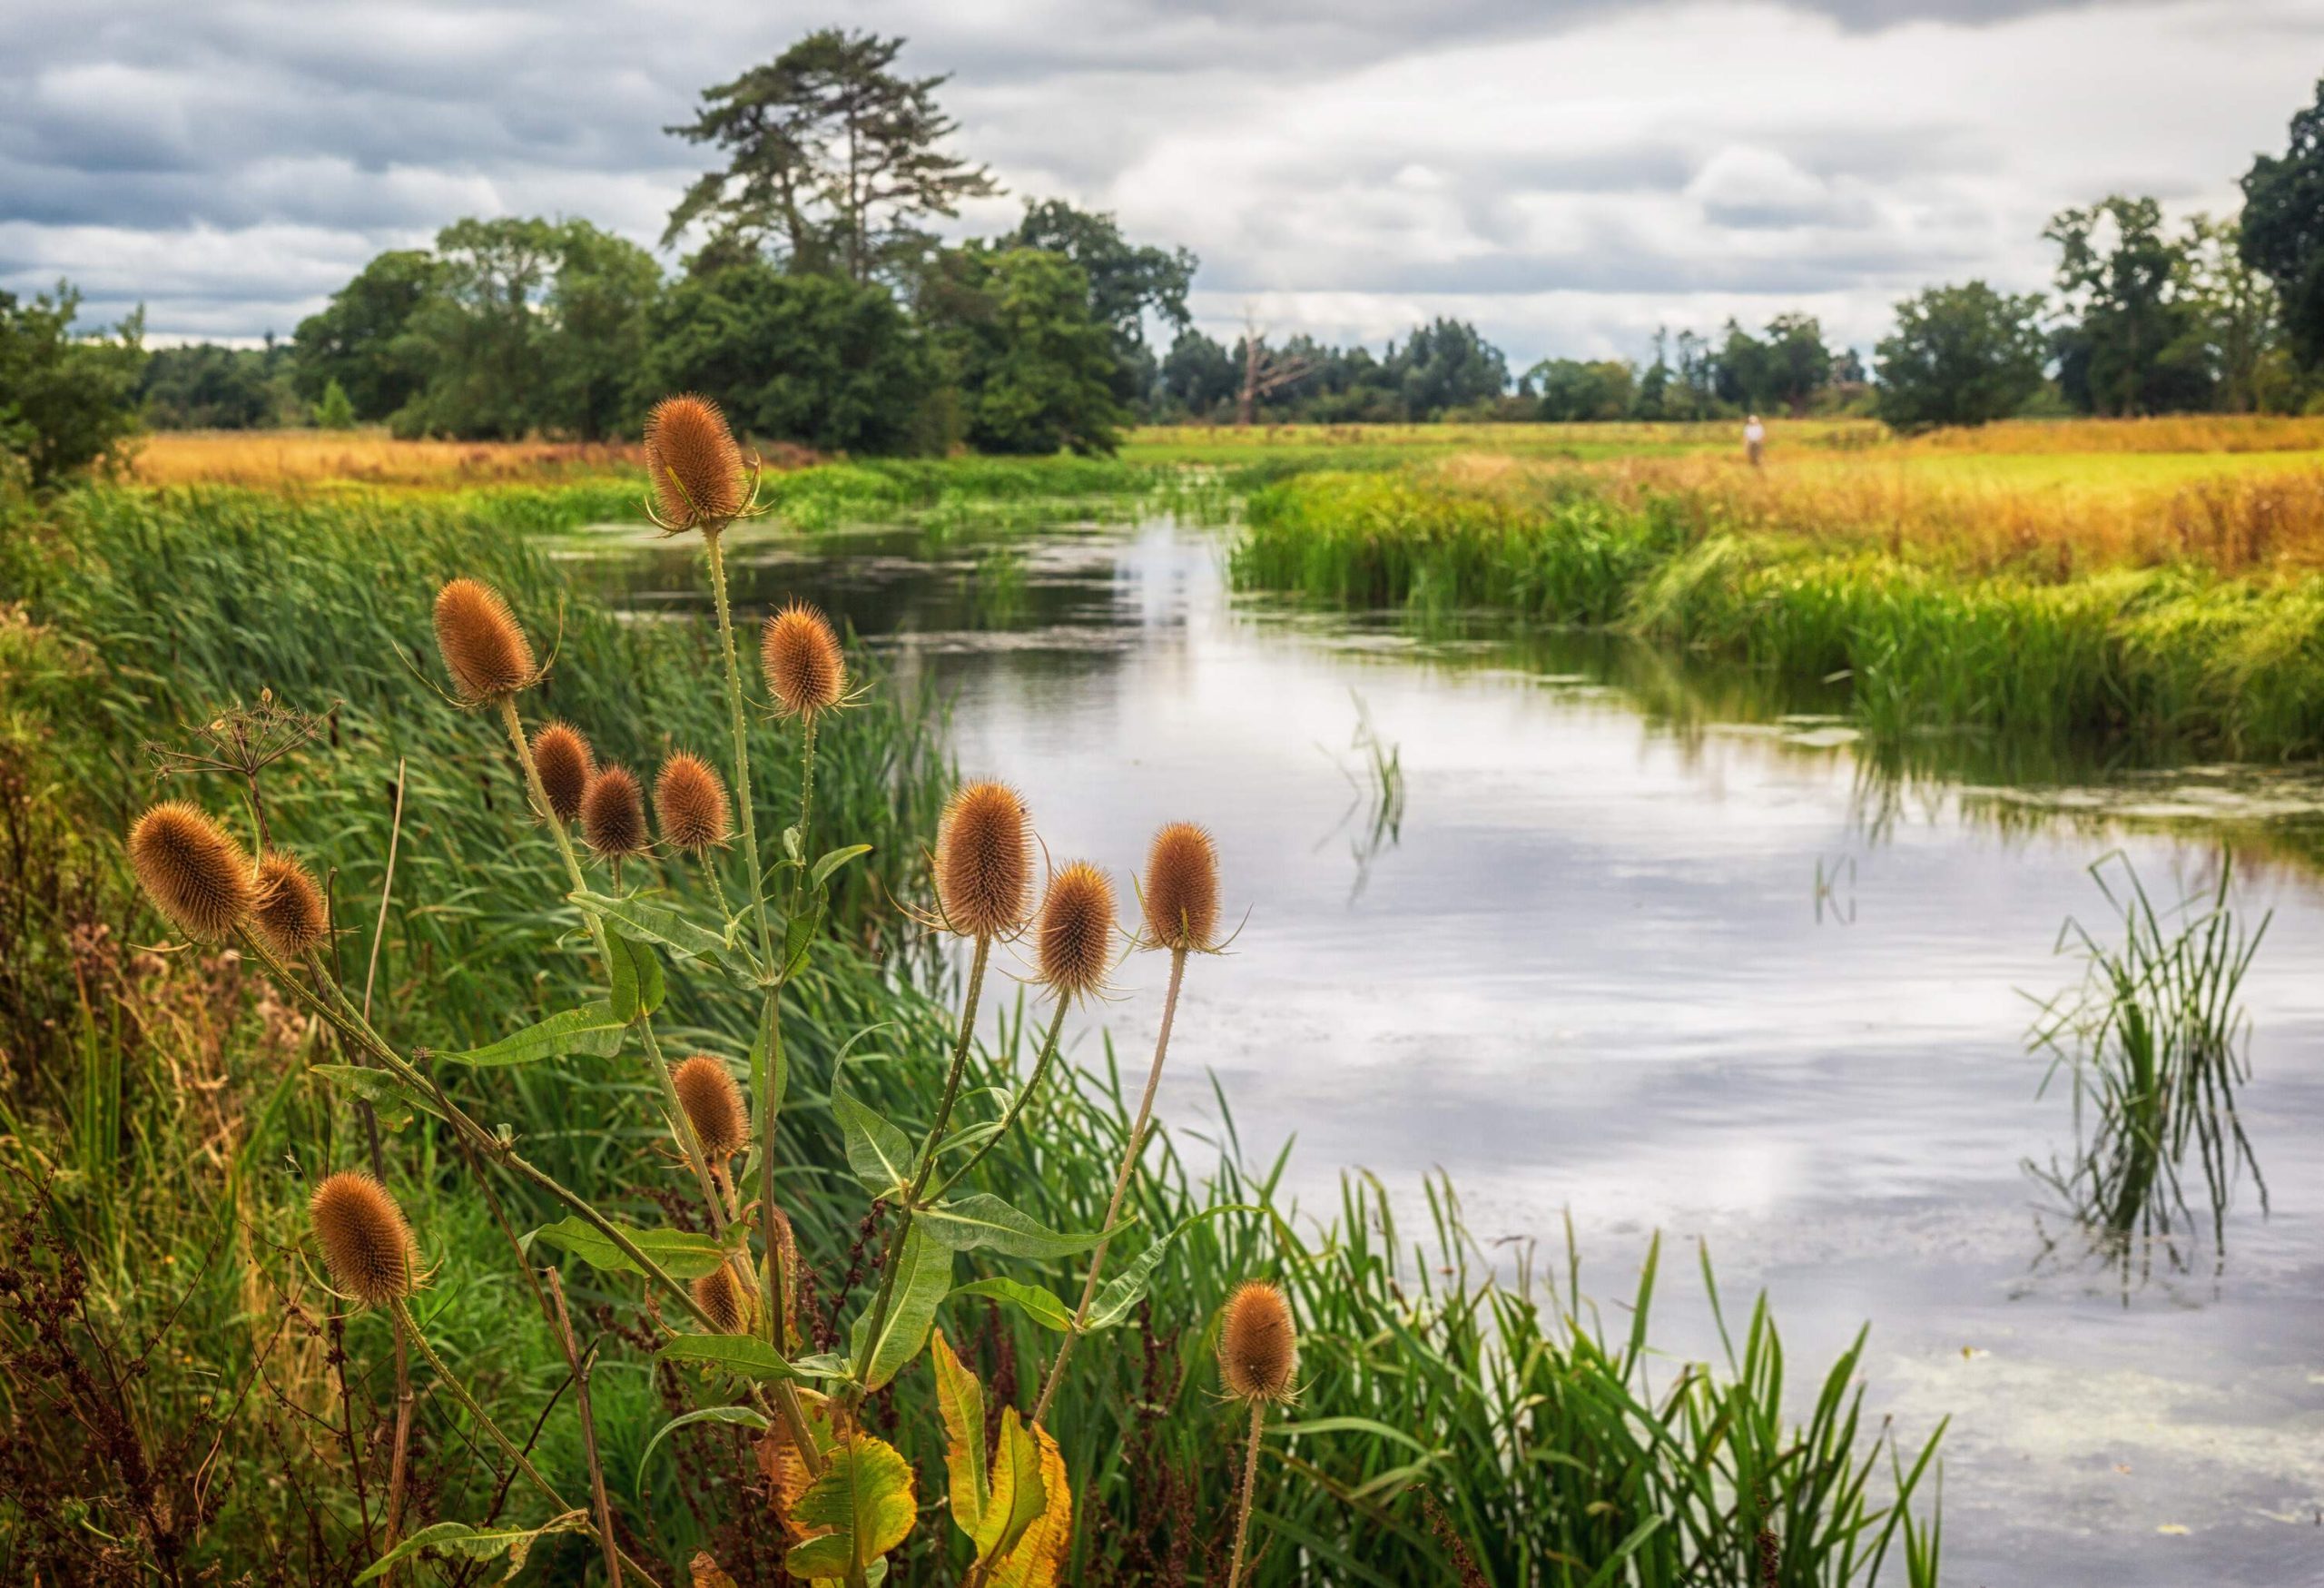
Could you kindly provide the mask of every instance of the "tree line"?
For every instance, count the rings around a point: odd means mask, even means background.
[[[635,433],[650,394],[690,389],[716,398],[751,436],[849,453],[1108,451],[1130,422],[1706,419],[1752,411],[1872,413],[1904,429],[2034,414],[2285,410],[2324,405],[2324,94],[2292,118],[2287,152],[2254,162],[2238,221],[2194,216],[2172,232],[2154,198],[2117,195],[2056,215],[2043,235],[2058,252],[2053,291],[2012,295],[1977,281],[1930,288],[1904,301],[1869,369],[1805,313],[1780,313],[1758,330],[1657,331],[1649,360],[1547,358],[1521,371],[1470,323],[1441,318],[1377,352],[1246,328],[1229,344],[1191,324],[1192,252],[1129,241],[1112,216],[1039,200],[1004,234],[948,245],[931,227],[999,189],[987,170],[947,152],[957,126],[939,103],[945,78],[901,72],[902,39],[832,29],[811,33],[771,62],[703,92],[694,119],[667,130],[714,156],[669,215],[663,245],[692,244],[671,276],[646,248],[578,219],[466,218],[443,228],[430,248],[382,252],[284,341],[143,350],[141,315],[94,337],[72,332],[78,300],[68,286],[25,301],[0,292],[0,443],[41,480],[106,450],[140,420],[163,429],[383,424],[401,437],[609,439]]]

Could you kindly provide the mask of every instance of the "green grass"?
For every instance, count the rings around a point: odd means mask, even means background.
[[[330,1312],[300,1255],[303,1198],[320,1173],[360,1160],[352,1116],[304,1067],[336,1056],[230,955],[142,953],[165,934],[128,888],[116,837],[153,789],[141,745],[259,693],[331,715],[323,737],[269,774],[269,809],[285,841],[330,873],[350,980],[369,952],[399,758],[409,780],[379,985],[379,1023],[403,1042],[465,1047],[575,1000],[590,983],[547,838],[529,826],[492,725],[448,707],[411,675],[395,647],[431,666],[428,599],[448,573],[489,577],[558,649],[545,703],[641,772],[672,745],[714,751],[723,717],[709,636],[699,625],[626,623],[576,599],[520,529],[571,528],[606,505],[579,487],[452,496],[86,489],[8,524],[0,558],[0,740],[5,1073],[0,1212],[71,1251],[18,1246],[11,1271],[43,1277],[0,1298],[0,1412],[23,1437],[0,1484],[0,1564],[94,1582],[107,1548],[130,1581],[152,1575],[134,1484],[65,1416],[28,1298],[87,1275],[59,1337],[76,1360],[142,1362],[122,1389],[192,1565],[344,1583],[366,1562],[339,1419],[366,1429],[386,1402],[386,1331],[373,1314],[348,1321],[342,1396]],[[1692,1366],[1654,1350],[1649,1305],[1661,1288],[1653,1251],[1610,1328],[1565,1268],[1559,1283],[1466,1233],[1450,1186],[1426,1187],[1423,1239],[1401,1231],[1379,1186],[1349,1179],[1337,1210],[1294,1208],[1281,1189],[1285,1158],[1249,1153],[1227,1129],[1215,1150],[1165,1129],[1132,1198],[1143,1232],[1179,1229],[1137,1326],[1084,1347],[1052,1414],[1081,1505],[1071,1582],[1128,1582],[1172,1562],[1215,1575],[1237,1416],[1215,1400],[1208,1330],[1233,1283],[1263,1275],[1285,1285],[1305,1336],[1302,1402],[1270,1432],[1258,1492],[1259,1583],[1452,1582],[1462,1554],[1492,1583],[1754,1583],[1763,1544],[1780,1552],[1786,1583],[1867,1583],[1884,1551],[1893,1580],[1935,1580],[1928,1428],[1898,1445],[1864,1414],[1860,1346],[1797,1383],[1761,1309],[1716,1363]],[[872,1026],[851,1084],[890,1118],[924,1117],[945,1027],[941,981],[885,901],[923,897],[917,857],[950,773],[930,711],[880,682],[825,736],[817,826],[875,845],[839,898],[833,943],[785,1007],[793,1075],[780,1161],[801,1239],[828,1293],[847,1266],[863,1195],[845,1172],[827,1095],[835,1052]],[[640,1462],[655,1428],[717,1386],[650,1370],[651,1324],[625,1280],[566,1265],[585,1332],[604,1337],[594,1402],[615,1504],[645,1553],[677,1563],[707,1545],[743,1581],[772,1534],[731,1438],[689,1431]],[[435,1269],[416,1307],[429,1336],[520,1438],[564,1382],[563,1362],[448,1139],[417,1123],[389,1138],[389,1168]],[[627,1218],[658,1224],[682,1206],[635,1054],[448,1078],[464,1107],[516,1132],[527,1155]],[[1051,1094],[982,1169],[984,1181],[1055,1229],[1098,1223],[1128,1116],[1109,1053],[1085,1051],[1082,1090]],[[950,1542],[923,1362],[872,1414],[921,1471],[921,1518],[891,1580],[935,1581]],[[422,1374],[419,1464],[428,1516],[482,1522],[494,1503],[493,1467]],[[940,1322],[986,1382],[1027,1395],[1049,1340],[1016,1316],[955,1300]],[[673,969],[663,1032],[673,1050],[743,1051],[740,1005]],[[586,1491],[569,1399],[540,1425],[540,1464],[568,1494]],[[787,786],[793,741],[770,722],[755,731],[763,789]],[[592,1552],[571,1537],[544,1542],[536,1579],[580,1581]],[[971,1079],[1000,1085],[1021,1060],[1022,1011]],[[1006,1272],[1068,1294],[1076,1273],[1061,1260]],[[503,1184],[516,1228],[546,1222],[552,1209]],[[506,1516],[538,1523],[540,1505],[519,1490]],[[230,810],[224,788],[173,787]]]

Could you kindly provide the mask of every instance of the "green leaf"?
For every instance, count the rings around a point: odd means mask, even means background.
[[[643,1493],[646,1466],[655,1450],[665,1437],[683,1427],[704,1423],[747,1426],[764,1432],[771,1425],[769,1419],[753,1408],[735,1406],[704,1407],[683,1415],[665,1424],[652,1435],[639,1459],[635,1493]]]
[[[1097,1233],[1063,1235],[1039,1223],[1001,1198],[990,1193],[977,1193],[921,1210],[913,1228],[926,1228],[931,1238],[957,1251],[967,1251],[988,1248],[1004,1255],[1038,1259],[1065,1256],[1093,1247],[1101,1237]]]
[[[708,1235],[645,1228],[625,1228],[624,1232],[644,1255],[661,1266],[674,1279],[689,1280],[714,1271],[724,1259],[724,1252]],[[539,1228],[526,1237],[526,1247],[544,1238],[600,1270],[636,1273],[642,1272],[617,1246],[596,1228],[573,1216]]]
[[[585,891],[570,894],[571,901],[581,908],[622,929],[622,934],[639,941],[656,943],[693,958],[719,961],[735,946],[724,934],[708,930],[674,908],[647,903],[635,899],[616,899]]]
[[[1187,1218],[1154,1242],[1098,1291],[1084,1324],[1084,1333],[1093,1333],[1120,1324],[1143,1297],[1154,1273],[1172,1243],[1196,1223],[1231,1212],[1262,1212],[1256,1206],[1223,1205]]]
[[[371,1102],[383,1126],[399,1129],[417,1111],[439,1119],[443,1117],[434,1097],[389,1070],[340,1063],[310,1065],[309,1072]]]
[[[615,1016],[627,1025],[659,1010],[666,990],[658,958],[650,946],[609,931],[607,940],[611,985],[610,1007]]]
[[[819,894],[814,905],[804,912],[787,921],[784,926],[780,979],[787,981],[803,967],[811,951],[823,919],[823,908]]]
[[[618,1052],[626,1021],[617,1017],[611,1003],[600,1001],[575,1009],[561,1011],[484,1048],[435,1054],[439,1060],[478,1067],[496,1067],[521,1064],[573,1053],[607,1059]]]
[[[871,852],[872,846],[869,844],[855,844],[830,850],[815,862],[810,873],[811,884],[818,888],[822,887],[832,873],[851,861]]]
[[[862,1184],[879,1197],[900,1194],[911,1181],[917,1154],[905,1132],[847,1092],[834,1090],[831,1100],[832,1110],[842,1129],[849,1167]]]
[[[989,1297],[1013,1304],[1033,1321],[1057,1332],[1068,1332],[1072,1326],[1072,1309],[1048,1290],[1005,1277],[991,1277],[956,1287],[947,1299],[967,1297]]]
[[[799,827],[795,824],[784,829],[783,835],[783,850],[793,864],[803,864],[803,840]]]
[[[936,1310],[950,1288],[953,1254],[928,1237],[920,1219],[915,1219],[897,1259],[898,1270],[889,1308],[877,1340],[867,1339],[871,1320],[870,1308],[859,1316],[852,1332],[852,1356],[858,1367],[858,1380],[867,1393],[878,1391],[917,1356],[931,1330]]]
[[[1409,1433],[1374,1420],[1359,1416],[1333,1416],[1270,1425],[1264,1431],[1268,1437],[1286,1437],[1339,1433],[1358,1433],[1402,1445],[1426,1458],[1433,1459],[1438,1455]]]
[[[912,1468],[893,1447],[871,1435],[859,1434],[832,1446],[825,1470],[790,1508],[790,1522],[801,1531],[814,1534],[789,1550],[783,1563],[791,1574],[812,1580],[842,1579],[881,1559],[909,1534],[917,1513]]]
[[[409,1535],[355,1578],[358,1584],[383,1576],[398,1563],[428,1549],[473,1560],[488,1560],[506,1553],[509,1558],[502,1581],[512,1580],[525,1566],[530,1548],[543,1536],[554,1533],[586,1533],[591,1531],[587,1513],[576,1509],[559,1515],[536,1528],[477,1529],[458,1522],[438,1522]]]
[[[753,1336],[704,1333],[678,1335],[665,1343],[658,1354],[662,1360],[706,1366],[763,1382],[792,1381],[806,1377],[767,1342]]]

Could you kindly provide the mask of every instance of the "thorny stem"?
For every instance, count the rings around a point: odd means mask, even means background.
[[[1110,1231],[1117,1224],[1137,1163],[1167,1054],[1177,1004],[1181,990],[1187,950],[1173,949],[1171,969],[1154,1057],[1126,1147],[1101,1231]],[[1098,1288],[1111,1236],[1101,1232],[1071,1327],[1063,1336],[1029,1421],[1039,1429],[1059,1385],[1074,1343],[1085,1325]]]
[[[888,1240],[882,1258],[881,1285],[869,1317],[865,1349],[875,1350],[892,1297],[901,1253],[935,1164],[938,1149],[955,1102],[973,1032],[992,939],[978,936],[944,1091],[921,1154],[918,1169],[901,1200],[901,1216]],[[868,1370],[869,1360],[854,1364],[859,1381]]]
[[[391,1551],[397,1544],[409,1479],[409,1450],[414,1405],[409,1362],[409,1344],[399,1311],[392,1319],[396,1383],[396,1409],[391,1447],[391,1460],[385,1533],[386,1550]]]
[[[556,1329],[576,1386],[576,1404],[591,1483],[600,1539],[604,1549],[609,1588],[621,1588],[620,1558],[596,1435],[588,1388],[596,1353],[584,1359],[573,1331],[557,1268],[547,1268],[547,1283],[554,1307]]]
[[[390,1303],[399,1326],[406,1330],[445,1388],[521,1472],[560,1514],[574,1511],[516,1443],[492,1419],[434,1350],[418,1327],[403,1297],[398,1297]],[[606,1545],[629,1570],[649,1583],[656,1582],[649,1571],[607,1537]]]
[[[750,763],[747,743],[747,722],[736,653],[720,529],[708,529],[704,534],[725,673],[734,754],[735,790],[750,883],[751,900],[763,961],[773,963],[773,946],[763,896],[763,873],[750,783]]]
[[[1030,1078],[1010,1102],[994,1131],[957,1170],[952,1171],[931,1196],[931,1200],[940,1199],[954,1186],[963,1181],[970,1171],[1001,1141],[1039,1089],[1057,1052],[1062,1027],[1070,1001],[1060,997]]]
[[[1255,1396],[1250,1402],[1250,1425],[1245,1457],[1237,1510],[1234,1546],[1227,1588],[1236,1588],[1240,1580],[1245,1556],[1249,1517],[1252,1506],[1265,1401]]]
[[[773,968],[779,977],[767,995],[763,1013],[767,1051],[758,1077],[757,1110],[761,1170],[760,1198],[763,1239],[766,1256],[763,1297],[766,1305],[770,1342],[781,1352],[783,1321],[788,1317],[787,1277],[781,1259],[774,1172],[775,1125],[774,1077],[782,1045],[781,1017],[782,991],[787,977],[787,965]],[[811,715],[805,718],[803,740],[801,813],[798,826],[801,853],[803,858],[812,805],[816,747],[816,717]],[[806,876],[803,867],[794,874],[791,913],[795,917],[802,905]],[[763,879],[756,872],[756,851],[751,854],[753,898],[760,902]],[[737,765],[747,764],[747,749],[739,734],[736,742]],[[812,1442],[801,1440],[801,1447],[814,1469]]]

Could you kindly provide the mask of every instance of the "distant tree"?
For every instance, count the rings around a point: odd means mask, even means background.
[[[2270,279],[2280,295],[2291,357],[2304,371],[2324,370],[2324,80],[2319,81],[2315,104],[2298,112],[2290,123],[2287,153],[2280,158],[2261,154],[2240,182],[2245,197],[2239,245],[2241,260]]]
[[[2160,203],[2153,198],[2114,195],[2085,209],[2061,211],[2043,234],[2061,250],[2056,279],[2068,318],[2054,343],[2068,399],[2100,415],[2130,415],[2204,409],[2211,405],[2211,377],[2199,329],[2182,290],[2187,270],[2185,245],[2164,235]]]
[[[1090,283],[1092,314],[1112,330],[1116,360],[1115,396],[1126,404],[1138,404],[1154,386],[1159,370],[1146,340],[1146,320],[1149,314],[1182,332],[1191,324],[1187,300],[1198,262],[1191,252],[1129,244],[1111,214],[1081,211],[1059,199],[1029,203],[1023,220],[1001,245],[1040,249],[1063,255],[1080,267]]]
[[[317,428],[327,430],[343,430],[354,428],[359,422],[350,399],[342,385],[335,378],[327,383],[323,395],[316,406],[314,418]]]
[[[724,163],[692,183],[672,212],[662,242],[667,246],[698,222],[709,229],[708,256],[713,264],[763,251],[793,272],[842,274],[858,282],[909,281],[934,252],[935,238],[920,224],[930,218],[956,216],[961,201],[999,192],[987,171],[946,153],[940,147],[958,127],[935,102],[947,76],[904,77],[891,70],[906,41],[824,28],[803,36],[773,61],[704,92],[695,121],[666,131],[719,152]]]
[[[1586,361],[1556,358],[1539,362],[1527,372],[1526,382],[1536,391],[1538,418],[1550,422],[1603,421],[1629,418],[1638,400],[1639,374],[1628,360],[1614,359]]]
[[[2242,256],[2239,223],[2215,222],[2199,213],[2191,218],[2184,254],[2185,280],[2182,290],[2192,311],[2193,334],[2201,340],[2215,384],[2219,405],[2230,412],[2250,412],[2287,403],[2296,381],[2284,341],[2280,298],[2271,281]]]
[[[1823,340],[1818,319],[1806,313],[1787,312],[1777,316],[1767,324],[1766,386],[1760,406],[1780,406],[1795,416],[1804,414],[1815,394],[1832,381],[1834,357]]]
[[[1160,364],[1160,384],[1166,403],[1174,410],[1197,419],[1218,418],[1232,404],[1239,386],[1238,365],[1222,344],[1196,329],[1181,330]]]
[[[579,221],[560,227],[556,265],[546,299],[546,381],[537,419],[543,428],[592,441],[629,433],[641,424],[647,399],[640,376],[646,360],[648,315],[662,288],[660,269],[645,249]]]
[[[284,423],[287,416],[299,411],[291,387],[290,349],[270,340],[263,349],[237,349],[209,343],[153,350],[146,359],[138,392],[147,423],[158,429],[266,428]]]
[[[2038,295],[2014,296],[1996,292],[1980,280],[1962,285],[1933,287],[1898,303],[1896,330],[1876,346],[1880,416],[1900,430],[1984,423],[2013,414],[2042,388],[2047,344],[2039,321],[2043,302]]]
[[[1416,330],[1401,349],[1393,346],[1383,365],[1401,392],[1408,413],[1415,419],[1433,419],[1449,409],[1501,396],[1510,384],[1506,357],[1467,322],[1441,318]]]
[[[980,450],[1004,453],[1110,452],[1118,443],[1118,429],[1128,419],[1112,393],[1114,362],[1110,329],[1092,315],[1088,281],[1078,266],[1059,254],[1027,248],[1000,249],[974,244],[948,252],[940,262],[925,307],[946,372],[959,390],[967,439]]]
[[[20,459],[34,488],[45,487],[79,469],[114,459],[138,427],[137,388],[144,360],[142,309],[110,331],[79,336],[71,330],[83,298],[77,290],[61,281],[54,293],[36,294],[29,302],[0,291],[0,449]]]
[[[1245,333],[1234,351],[1234,362],[1239,373],[1236,392],[1236,423],[1243,428],[1256,423],[1261,404],[1307,381],[1329,362],[1329,350],[1318,349],[1310,339],[1295,339],[1290,347],[1278,350],[1267,348],[1266,334],[1253,315],[1246,314]]]
[[[718,399],[741,431],[756,438],[796,441],[822,450],[868,454],[903,452],[915,443],[913,418],[931,381],[931,367],[916,329],[886,290],[829,277],[787,275],[765,261],[754,261],[678,281],[655,307],[651,322],[651,382],[657,390],[696,390]]]
[[[378,255],[330,299],[327,308],[300,323],[293,339],[294,377],[300,396],[317,401],[332,380],[341,384],[359,420],[383,420],[410,401],[427,381],[421,350],[405,338],[415,314],[434,293],[443,273],[440,262],[426,251],[395,251]]]

